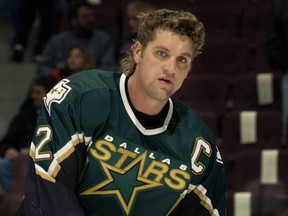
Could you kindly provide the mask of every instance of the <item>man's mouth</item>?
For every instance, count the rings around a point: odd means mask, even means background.
[[[159,80],[164,83],[167,84],[171,84],[172,83],[168,78],[164,77],[162,78],[159,79]]]

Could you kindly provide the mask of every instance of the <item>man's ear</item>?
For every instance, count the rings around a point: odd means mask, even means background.
[[[135,43],[132,47],[133,55],[133,57],[135,62],[137,65],[140,61],[142,53],[142,46],[140,42],[138,41],[136,42]]]

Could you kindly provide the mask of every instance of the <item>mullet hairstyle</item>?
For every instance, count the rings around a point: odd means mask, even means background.
[[[144,13],[140,13],[137,17],[139,24],[136,40],[135,38],[134,42],[140,42],[144,50],[148,43],[154,39],[156,30],[160,29],[170,31],[179,35],[188,37],[191,39],[193,46],[193,59],[200,54],[204,45],[205,37],[205,33],[203,24],[192,13],[183,11],[176,11],[165,9],[161,9],[159,10],[151,11]],[[127,52],[125,56],[121,59],[120,63],[122,72],[127,76],[131,76],[134,72],[136,65],[133,56],[133,45],[130,51]]]

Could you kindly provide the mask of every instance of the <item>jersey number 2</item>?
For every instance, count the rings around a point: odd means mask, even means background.
[[[42,151],[43,147],[52,139],[52,130],[50,127],[46,126],[42,126],[37,129],[36,134],[37,137],[42,135],[43,137],[40,141],[35,147],[35,160],[41,160],[50,159],[51,157],[51,152],[49,151]]]

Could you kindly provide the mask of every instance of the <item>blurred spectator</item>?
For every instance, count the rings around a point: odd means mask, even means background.
[[[95,64],[98,68],[105,69],[110,69],[115,66],[115,59],[114,46],[108,33],[99,30],[95,28],[95,19],[93,7],[91,4],[85,1],[72,1],[68,6],[68,19],[70,27],[68,30],[61,33],[51,38],[44,50],[38,62],[38,72],[40,76],[44,75],[48,75],[55,68],[60,68],[65,65],[69,50],[73,45],[77,44],[81,44],[88,49],[92,56]]]
[[[123,40],[120,45],[120,52],[118,52],[120,55],[119,59],[120,57],[121,59],[121,53],[125,52],[129,50],[133,44],[133,39],[136,38],[138,28],[137,15],[142,12],[146,12],[150,10],[154,10],[154,8],[147,2],[139,0],[140,1],[136,0],[131,2],[127,5],[125,13],[127,13],[126,14],[128,33]]]
[[[13,166],[13,162],[19,155],[21,151],[24,151],[29,148],[36,124],[38,112],[38,109],[42,103],[42,99],[51,88],[56,84],[56,80],[51,77],[39,77],[32,81],[27,97],[24,102],[21,106],[19,112],[12,120],[4,137],[0,142],[0,191],[8,192],[10,188],[10,182]]]
[[[70,48],[68,56],[65,67],[58,69],[56,69],[51,72],[51,76],[57,79],[58,80],[60,80],[75,73],[85,70],[91,69],[95,68],[95,65],[91,56],[87,49],[81,45],[75,45]]]
[[[18,8],[17,5],[19,5],[19,1],[21,0],[1,0],[0,3],[0,21],[6,21],[11,22],[13,18],[13,14],[14,14],[16,9]]]
[[[287,139],[287,132],[288,110],[288,0],[273,0],[272,5],[270,17],[270,26],[267,39],[267,53],[268,59],[272,68],[279,72],[283,73],[282,80],[282,110],[283,140],[284,144]]]
[[[55,23],[54,4],[54,0],[20,0],[19,4],[19,8],[16,15],[15,24],[15,34],[13,40],[13,44],[11,60],[15,62],[22,62],[24,57],[25,51],[29,38],[32,27],[36,17],[39,16],[40,23],[38,35],[35,42],[33,50],[33,56],[35,57],[40,54],[53,32],[53,26]]]

